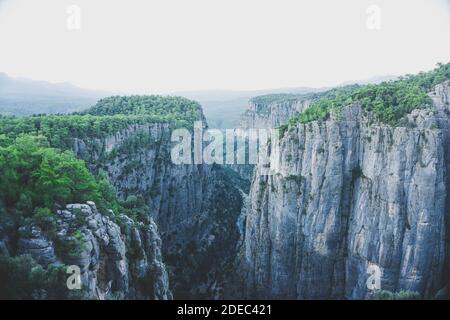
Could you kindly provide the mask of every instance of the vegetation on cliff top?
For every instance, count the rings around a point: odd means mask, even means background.
[[[273,103],[277,103],[294,102],[306,96],[313,95],[311,94],[285,94],[282,93],[278,94],[269,94],[255,97],[250,100],[250,102],[257,105],[266,106]]]
[[[99,201],[101,197],[97,183],[86,167],[84,161],[76,159],[70,151],[60,152],[51,148],[43,136],[32,136],[24,135],[18,137],[12,144],[5,146],[0,146],[0,175],[2,179],[0,186],[0,199],[7,206],[31,207],[24,211],[29,212],[38,207],[45,207],[52,208],[55,203],[65,204],[92,201]]]
[[[294,94],[271,94],[254,97],[249,101],[257,105],[262,109],[267,108],[271,104],[277,104],[290,103],[307,100],[316,101],[322,98],[333,99],[339,95],[348,94],[352,92],[356,89],[362,87],[357,84],[351,84],[353,85],[348,85],[331,89],[326,91],[317,92],[313,92]]]
[[[203,119],[201,107],[198,103],[184,98],[176,97],[146,96],[134,96],[124,97],[116,96],[100,100],[94,107],[83,112],[69,115],[37,115],[26,117],[0,116],[0,133],[11,139],[15,138],[22,133],[37,134],[45,136],[53,147],[63,149],[70,149],[74,138],[102,138],[135,124],[160,123],[167,123],[179,127],[192,127],[194,121]]]
[[[141,115],[162,116],[179,120],[183,119],[189,121],[194,121],[202,118],[201,106],[196,102],[182,97],[175,97],[169,96],[165,97],[156,95],[146,96],[148,95],[135,95],[133,96],[114,96],[105,98],[98,101],[96,105],[78,114],[88,114],[98,116],[111,115]]]
[[[385,82],[375,85],[371,84],[362,86],[355,86],[351,87],[347,90],[334,89],[335,94],[331,95],[325,94],[321,96],[318,100],[312,102],[309,108],[302,112],[290,118],[287,124],[280,126],[280,129],[284,132],[288,127],[301,123],[305,124],[317,120],[321,121],[328,119],[332,112],[339,113],[343,107],[352,104],[358,104],[365,110],[372,113],[377,121],[395,126],[400,124],[400,120],[414,109],[427,107],[431,106],[431,99],[427,94],[436,85],[450,79],[450,63],[446,64],[438,64],[436,68],[429,72],[422,72],[416,75],[407,75],[398,80]]]
[[[123,201],[119,200],[105,173],[101,171],[95,176],[89,171],[84,161],[77,159],[71,151],[74,138],[101,138],[134,124],[161,122],[192,125],[193,121],[203,118],[201,107],[195,102],[183,98],[152,96],[132,96],[130,97],[112,97],[101,100],[93,107],[82,114],[62,115],[40,115],[20,118],[12,117],[0,117],[0,174],[2,181],[0,188],[0,210],[6,210],[13,213],[13,224],[20,225],[35,223],[44,229],[51,230],[55,219],[54,213],[57,205],[62,206],[68,203],[83,203],[87,201],[95,201],[99,209],[106,213],[108,209],[127,214],[134,219],[146,222],[148,218],[146,205],[140,196]]]

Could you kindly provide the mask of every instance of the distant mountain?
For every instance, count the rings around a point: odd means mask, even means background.
[[[68,83],[53,83],[42,81],[31,80],[22,78],[13,78],[4,73],[0,73],[0,114],[24,116],[32,114],[45,113],[49,114],[54,113],[65,113],[82,110],[95,104],[100,98],[110,95],[110,93],[93,91],[80,88]]]
[[[113,93],[96,91],[79,88],[69,83],[56,83],[11,77],[4,73],[0,73],[0,114],[21,116],[42,113],[52,114],[59,113],[68,113],[85,109],[92,106],[100,99],[114,94]],[[202,106],[210,127],[221,128],[231,128],[238,125],[240,117],[247,107],[248,101],[253,97],[270,94],[285,93],[298,94],[323,91],[330,88],[290,87],[292,88],[283,88],[259,90],[207,90],[174,92],[170,95],[181,96],[198,101]],[[395,79],[395,76],[381,76],[359,81],[349,81],[341,85],[356,83],[362,84],[375,83]]]

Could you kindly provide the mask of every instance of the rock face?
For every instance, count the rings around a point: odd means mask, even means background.
[[[446,223],[446,208],[448,181],[447,169],[448,163],[448,117],[442,116],[448,112],[449,87],[447,83],[437,87],[432,95],[436,111],[416,110],[408,116],[409,127],[394,127],[371,124],[356,105],[345,108],[343,120],[332,119],[321,123],[300,124],[290,129],[280,142],[279,165],[275,169],[276,174],[269,176],[254,176],[250,195],[251,203],[247,216],[243,259],[247,269],[248,296],[279,298],[310,299],[348,298],[352,299],[371,298],[372,292],[367,284],[373,270],[380,275],[381,289],[393,291],[404,290],[418,291],[425,298],[433,297],[444,284],[444,271],[447,230]]]
[[[150,209],[149,215],[153,218],[161,235],[163,260],[168,265],[171,287],[175,298],[219,298],[222,294],[222,287],[227,277],[223,270],[229,268],[230,262],[235,255],[239,234],[236,222],[239,215],[242,201],[241,193],[233,184],[221,167],[214,165],[177,165],[172,163],[170,153],[172,144],[170,140],[171,130],[167,124],[149,124],[132,126],[102,140],[89,141],[75,140],[73,149],[79,157],[86,160],[93,171],[101,169],[106,171],[119,196],[125,200],[127,196],[139,194],[143,195]],[[140,137],[139,144],[136,144],[136,137]]]
[[[19,229],[21,236],[18,242],[18,254],[28,254],[32,256],[38,263],[44,266],[47,266],[58,261],[55,252],[54,243],[50,240],[45,237],[39,228],[33,226],[29,232],[23,227]]]
[[[309,105],[311,101],[310,98],[305,97],[286,101],[276,101],[265,104],[266,103],[259,103],[252,100],[249,101],[249,105],[243,116],[241,118],[239,126],[244,129],[248,129],[252,128],[257,129],[262,129],[273,128],[285,123],[294,115],[306,109]]]
[[[169,289],[168,276],[165,266],[162,261],[160,251],[161,241],[157,233],[156,226],[152,221],[146,229],[143,225],[137,224],[125,215],[119,215],[119,223],[123,225],[123,230],[107,216],[100,213],[92,201],[85,204],[68,204],[64,210],[58,210],[56,241],[48,241],[48,236],[36,226],[31,226],[29,231],[26,227],[21,228],[21,236],[18,242],[18,254],[29,254],[40,264],[46,266],[51,263],[62,263],[68,266],[76,266],[80,268],[82,289],[86,292],[89,298],[102,299],[108,298],[155,299],[171,299],[172,295]],[[152,278],[153,288],[144,287],[140,285],[147,278]]]
[[[442,131],[443,137],[446,142],[450,141],[450,124],[448,120],[450,113],[450,82],[448,81],[436,86],[434,92],[430,93],[436,112],[435,116],[439,127]],[[445,262],[446,269],[444,273],[445,280],[447,283],[447,297],[450,297],[450,232],[446,232],[446,264]],[[447,193],[450,188],[450,143],[445,143],[443,147],[444,149],[445,163],[446,179]],[[446,208],[445,212],[446,230],[450,230],[450,196],[446,196]]]
[[[282,98],[267,102],[262,102],[255,98],[249,101],[247,109],[241,117],[239,124],[239,129],[247,130],[252,129],[268,129],[275,128],[285,123],[293,116],[300,112],[304,111],[310,104],[314,96],[312,95],[300,95],[295,98],[291,97],[290,99],[285,100]],[[253,164],[234,164],[228,166],[239,174],[244,179],[251,181],[255,165]]]

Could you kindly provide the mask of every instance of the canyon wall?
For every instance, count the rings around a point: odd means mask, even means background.
[[[248,295],[258,297],[308,299],[348,298],[353,299],[370,298],[372,294],[366,283],[374,267],[381,271],[381,289],[393,291],[406,290],[415,291],[428,298],[434,296],[444,285],[444,273],[447,230],[446,223],[448,136],[446,126],[448,122],[448,82],[436,87],[432,95],[434,102],[433,108],[417,110],[408,115],[408,127],[395,127],[372,123],[356,104],[343,109],[343,115],[323,122],[314,122],[290,127],[280,142],[279,165],[275,170],[276,174],[268,176],[254,175],[250,195],[251,203],[247,214],[243,260],[247,268]]]
[[[231,272],[224,272],[231,269],[231,262],[236,254],[239,237],[237,222],[242,202],[242,197],[240,192],[221,166],[215,165],[174,165],[170,158],[171,143],[170,138],[171,130],[168,124],[148,124],[144,125],[134,125],[104,139],[86,141],[75,139],[73,149],[79,157],[86,160],[92,171],[105,170],[119,195],[123,199],[130,195],[142,194],[150,208],[149,214],[156,223],[162,239],[163,260],[168,266],[170,277],[170,286],[176,298],[218,298],[222,296],[223,286]],[[140,142],[136,144],[136,137],[140,137]]]

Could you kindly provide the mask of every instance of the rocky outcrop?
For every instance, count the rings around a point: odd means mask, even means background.
[[[55,254],[55,250],[54,243],[50,240],[42,233],[40,228],[33,226],[30,228],[22,227],[18,230],[21,235],[18,242],[18,254],[28,254],[32,256],[38,263],[44,266],[48,266],[49,264],[56,263],[58,260]]]
[[[171,299],[166,268],[161,259],[160,248],[161,244],[155,225],[152,221],[148,227],[136,223],[125,215],[115,216],[112,212],[110,217],[99,212],[92,201],[86,204],[68,204],[65,209],[57,211],[57,229],[54,241],[50,240],[50,236],[36,226],[21,227],[18,243],[18,254],[29,254],[40,264],[46,267],[50,264],[63,264],[67,266],[77,266],[80,270],[81,288],[86,293],[88,298],[100,299],[121,298],[144,299]],[[152,279],[151,283],[145,282],[145,279]]]
[[[373,293],[367,283],[374,269],[380,276],[381,289],[393,291],[404,290],[418,291],[425,298],[432,298],[445,283],[444,272],[447,230],[446,219],[448,141],[445,127],[448,117],[441,117],[448,107],[448,83],[437,87],[433,95],[435,111],[427,109],[416,110],[408,116],[408,126],[402,127],[372,124],[357,105],[346,107],[342,118],[291,127],[280,142],[279,162],[271,176],[254,176],[250,195],[251,203],[247,217],[243,255],[248,274],[248,296],[278,298],[315,299],[346,298],[353,299],[370,298]]]

